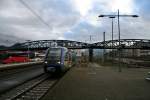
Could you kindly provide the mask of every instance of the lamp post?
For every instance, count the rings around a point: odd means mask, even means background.
[[[97,17],[110,17],[108,18],[113,17],[118,17],[118,36],[119,46],[118,50],[119,54],[119,67],[118,71],[121,72],[122,71],[120,65],[120,49],[121,49],[120,45],[121,47],[120,42],[120,22],[119,18],[122,17],[140,17],[137,15],[120,15],[119,12],[119,8],[118,10],[118,14],[116,15],[100,15]]]
[[[100,15],[97,17],[107,17],[112,19],[112,41],[113,39],[113,19],[116,17],[118,17],[118,30],[119,38],[118,36],[119,42],[119,46],[120,44],[120,23],[119,18],[122,17],[140,17],[137,15],[121,15],[120,16],[119,11],[118,9],[118,14],[116,15]]]

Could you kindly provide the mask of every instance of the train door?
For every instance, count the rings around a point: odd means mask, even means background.
[[[72,59],[71,53],[70,52],[66,52],[65,56],[65,60],[64,63],[65,67],[71,67]]]

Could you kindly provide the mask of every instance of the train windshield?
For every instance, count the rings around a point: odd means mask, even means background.
[[[48,61],[60,61],[61,55],[61,49],[59,48],[51,48],[48,53],[47,58]]]

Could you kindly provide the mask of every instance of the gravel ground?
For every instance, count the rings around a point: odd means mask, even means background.
[[[146,81],[145,78],[150,70],[150,69],[138,68],[123,68],[122,72],[118,72],[117,67],[105,67],[94,64],[90,63],[92,64],[84,65],[79,66],[81,67],[75,67],[70,70],[50,91],[44,96],[42,100],[150,100],[150,92],[149,94],[150,88],[150,81]]]

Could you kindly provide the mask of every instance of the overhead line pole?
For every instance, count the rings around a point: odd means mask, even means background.
[[[120,27],[119,14],[119,9],[118,11],[118,30],[119,38],[118,36],[119,42],[119,47],[118,51],[119,55],[119,67],[118,71],[121,72],[122,71],[121,68],[120,64],[121,60],[120,56],[121,58],[121,49],[120,45],[121,47],[120,42]]]
[[[90,43],[92,43],[92,35],[90,35]]]
[[[116,17],[110,17],[112,20],[112,49],[113,47],[113,19]]]
[[[103,44],[104,42],[103,47],[104,47],[103,52],[103,56],[102,61],[104,64],[105,60],[105,51],[106,53],[105,48],[105,32],[103,32]]]
[[[114,29],[113,31],[114,25],[113,27],[114,22],[113,22],[116,17],[112,16],[113,17],[109,17],[112,21],[112,63],[113,61],[113,39],[114,41],[113,37],[113,33]]]

